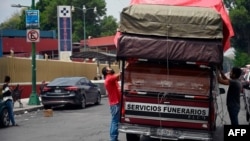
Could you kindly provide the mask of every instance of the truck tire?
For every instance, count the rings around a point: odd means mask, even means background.
[[[140,141],[140,135],[128,133],[127,132],[126,137],[127,141]]]

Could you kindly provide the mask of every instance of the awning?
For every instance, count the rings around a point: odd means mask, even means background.
[[[89,58],[95,58],[100,61],[102,61],[115,62],[116,60],[116,54],[112,54],[103,52],[88,51],[82,52],[75,53],[71,56],[70,57],[72,61],[72,58],[84,58],[82,59]]]

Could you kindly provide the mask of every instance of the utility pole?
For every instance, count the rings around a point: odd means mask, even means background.
[[[40,105],[40,101],[36,91],[36,46],[35,42],[32,42],[32,93],[30,95],[28,105]],[[31,9],[34,10],[35,10],[35,0],[32,0],[32,2]],[[31,28],[33,28],[32,25]]]

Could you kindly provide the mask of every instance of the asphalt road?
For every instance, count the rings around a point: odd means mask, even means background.
[[[63,107],[54,109],[53,112],[53,117],[44,117],[43,110],[39,111],[35,111],[16,116],[16,121],[20,126],[16,127],[2,128],[0,130],[0,137],[1,141],[109,141],[109,128],[110,118],[109,107],[107,104],[107,98],[103,98],[101,104],[102,105],[93,105],[89,106],[84,109],[72,108]],[[125,139],[125,135],[121,135],[120,137],[122,141]]]
[[[89,106],[85,109],[70,108],[64,107],[53,109],[53,117],[44,117],[43,111],[36,111],[16,116],[16,121],[20,126],[16,127],[2,128],[0,130],[0,137],[1,141],[109,141],[109,128],[110,118],[109,107],[107,103],[107,97],[102,99],[101,105],[93,105]],[[219,115],[217,121],[217,129],[215,133],[214,141],[223,141],[223,128],[224,124],[230,124],[228,117],[227,111],[225,105],[225,100],[226,94],[218,96],[217,102],[218,100]],[[240,124],[247,124],[245,117],[245,109],[242,105],[239,117],[240,119]],[[120,133],[119,140],[122,141],[127,141],[124,133]],[[146,138],[142,138],[141,141],[154,141],[156,140]]]

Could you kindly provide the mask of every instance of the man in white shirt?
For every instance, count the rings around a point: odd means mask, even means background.
[[[13,108],[14,104],[13,106],[13,101],[12,94],[11,90],[9,86],[10,78],[10,76],[5,76],[4,83],[2,90],[3,98],[3,102],[4,100],[8,110],[8,113],[9,117],[12,124],[12,126],[18,126],[15,122]]]

